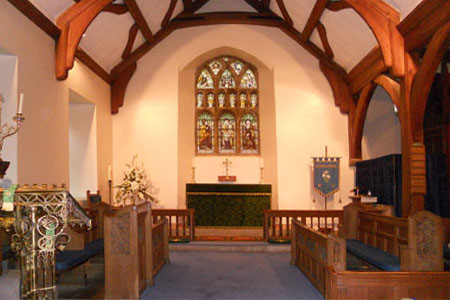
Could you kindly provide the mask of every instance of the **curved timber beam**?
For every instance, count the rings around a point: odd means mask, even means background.
[[[364,125],[368,109],[369,104],[374,92],[376,85],[371,82],[363,88],[360,94],[354,110],[349,117],[349,136],[350,142],[349,146],[350,158],[349,157],[351,164],[362,159],[362,149],[361,145],[363,133]]]
[[[400,22],[400,14],[389,5],[382,0],[342,0],[352,7],[364,20],[368,25],[374,34],[380,46],[382,52],[385,65],[392,68],[392,73],[398,77],[403,77],[405,72],[404,61],[404,40],[397,28]]]
[[[81,1],[73,5],[57,18],[57,26],[61,29],[61,34],[57,41],[56,50],[56,75],[57,79],[62,80],[66,79],[68,75],[68,71],[74,66],[75,53],[83,34],[89,25],[102,10],[108,5],[114,1],[112,0],[81,0]]]
[[[324,74],[328,81],[332,90],[335,102],[335,105],[339,107],[342,113],[349,113],[350,107],[350,103],[352,100],[348,84],[346,83],[344,75],[334,70],[321,60],[320,61],[319,65],[323,74]]]
[[[429,93],[435,76],[434,75],[450,44],[450,21],[436,31],[427,47],[426,51],[421,64],[412,85],[411,96],[411,123],[414,142],[423,142],[423,121]]]

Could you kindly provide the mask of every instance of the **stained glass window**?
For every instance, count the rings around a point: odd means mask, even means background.
[[[242,115],[240,123],[241,131],[240,135],[241,139],[240,143],[241,147],[241,153],[258,153],[258,124],[256,116],[250,113]]]
[[[202,89],[213,88],[213,81],[210,72],[206,69],[204,69],[198,78],[197,83],[197,87],[198,89]]]
[[[235,80],[232,75],[230,71],[227,68],[222,74],[219,83],[219,88],[235,88]]]
[[[237,60],[231,64],[232,67],[237,75],[241,75],[240,74],[244,67],[244,65],[241,61]]]
[[[236,134],[236,123],[235,118],[233,114],[228,112],[221,115],[219,119],[219,129],[218,127],[219,133],[219,153],[232,153],[236,152],[236,144],[235,140]]]
[[[241,80],[241,88],[253,89],[257,88],[257,84],[255,76],[252,70],[248,69],[243,76]]]
[[[257,70],[251,65],[239,58],[231,56],[220,56],[207,61],[198,69],[195,93],[196,127],[196,154],[201,155],[205,154],[228,155],[238,154],[249,155],[258,155],[260,151],[259,112],[259,98]]]
[[[214,129],[214,120],[212,115],[208,112],[202,112],[198,115],[197,124],[197,153],[214,153],[214,140],[215,142],[214,134],[215,130]]]
[[[222,64],[217,60],[213,60],[213,61],[209,63],[209,66],[212,71],[215,74],[213,75],[217,75],[222,67]]]

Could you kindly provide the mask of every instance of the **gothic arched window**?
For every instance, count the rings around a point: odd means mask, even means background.
[[[259,117],[259,97],[257,72],[255,68],[239,58],[228,56],[221,56],[208,61],[198,69],[196,76],[196,90],[195,94],[196,108],[196,154],[259,154],[260,150]]]

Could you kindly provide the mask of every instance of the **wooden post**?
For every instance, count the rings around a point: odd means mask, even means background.
[[[296,253],[297,253],[296,249],[297,245],[296,238],[296,225],[294,221],[291,227],[291,259],[290,264],[295,265],[296,261]]]

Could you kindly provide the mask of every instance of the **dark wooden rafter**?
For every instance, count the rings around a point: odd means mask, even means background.
[[[303,41],[305,41],[309,40],[314,30],[319,22],[328,2],[328,0],[317,0],[314,6],[306,24],[302,32],[302,33],[301,37]]]
[[[154,38],[151,30],[147,22],[135,0],[124,0],[125,5],[127,6],[129,11],[139,28],[146,41],[151,42]]]
[[[53,39],[57,41],[61,33],[60,29],[41,12],[28,0],[7,0],[22,13],[31,21]],[[111,81],[108,73],[86,53],[81,49],[79,47],[75,53],[75,57],[92,71],[109,84]]]
[[[139,28],[138,25],[135,23],[130,27],[128,40],[124,50],[121,57],[124,59],[128,57],[131,53]]]
[[[346,81],[347,81],[349,85],[350,91],[352,95],[357,94],[370,82],[382,73],[387,71],[388,69],[384,62],[381,50],[379,47],[376,47],[371,51],[350,71],[346,77]]]
[[[128,84],[135,72],[137,67],[137,63],[135,62],[131,64],[113,80],[111,87],[111,113],[114,114],[118,113],[119,108],[123,106],[126,89]]]
[[[330,59],[332,59],[334,58],[334,54],[332,49],[328,41],[326,29],[324,25],[319,21],[317,25],[317,30],[319,34],[323,48],[324,48],[325,52]]]
[[[209,13],[190,15],[183,12],[169,22],[170,23],[155,34],[155,40],[151,43],[146,42],[132,52],[129,57],[125,59],[112,69],[111,74],[114,78],[119,73],[123,71],[126,67],[139,59],[154,47],[158,43],[174,30],[196,26],[223,24],[242,24],[261,25],[279,28],[298,43],[311,54],[320,60],[322,60],[332,68],[342,74],[346,73],[344,69],[328,57],[326,53],[310,41],[305,42],[301,40],[301,33],[285,22],[271,11],[264,13],[251,13],[243,12],[239,13],[233,12]],[[193,6],[197,1],[192,3]]]
[[[179,14],[179,15],[186,14],[192,14],[196,12],[208,2],[210,1],[208,0],[193,0],[191,4],[189,6],[185,7],[184,11]]]
[[[281,12],[285,22],[286,22],[292,26],[294,25],[293,21],[288,12],[286,8],[283,0],[276,0],[277,2],[277,4]]]
[[[446,0],[423,0],[398,26],[399,32],[404,36],[405,42],[405,47],[406,51],[410,51],[418,49],[425,46],[431,39],[434,33],[435,32],[446,23],[450,21],[450,1]]]
[[[335,12],[338,11],[349,8],[351,8],[351,6],[346,2],[342,0],[340,1],[329,1],[326,7],[328,10],[335,11]]]
[[[397,28],[400,22],[400,14],[389,5],[382,0],[343,0],[353,8],[365,21],[373,32],[380,46],[382,52],[385,65],[391,68],[394,75],[398,77],[403,77],[405,72],[404,61],[404,40]]]
[[[261,1],[253,0],[245,0],[245,2],[246,2],[256,10],[259,12],[265,12],[269,10],[269,8],[266,4]]]
[[[376,85],[370,82],[363,88],[356,103],[356,107],[349,116],[349,137],[350,141],[349,146],[350,158],[350,162],[354,163],[355,162],[362,159],[362,151],[361,144],[366,116],[371,98],[376,87]]]
[[[191,5],[192,4],[192,0],[182,0],[183,2],[184,7],[185,9]]]
[[[171,0],[169,6],[169,7],[161,23],[161,26],[162,28],[167,26],[169,24],[170,20],[171,19],[175,8],[178,0]],[[190,5],[190,1],[185,1],[184,4],[186,8],[186,2],[189,2]]]
[[[329,67],[324,61],[320,61],[319,65],[322,72],[324,74],[328,81],[332,90],[335,102],[335,105],[339,107],[340,111],[343,113],[349,113],[350,107],[350,103],[352,100],[350,92],[348,88],[348,84],[345,81],[345,75]]]
[[[429,93],[434,79],[434,75],[445,54],[448,50],[450,43],[450,20],[449,22],[436,31],[432,39],[428,45],[420,66],[413,82],[411,93],[411,123],[414,142],[423,142],[423,123],[425,111]]]
[[[109,4],[114,0],[81,0],[81,1],[73,5],[57,18],[57,25],[61,31],[56,47],[56,76],[59,80],[63,80],[67,78],[68,72],[73,66],[76,52],[83,33],[98,14]]]

